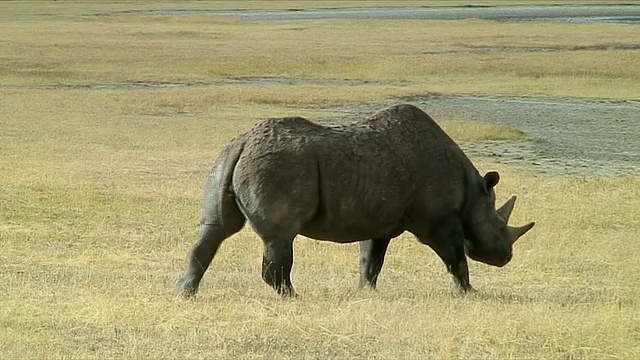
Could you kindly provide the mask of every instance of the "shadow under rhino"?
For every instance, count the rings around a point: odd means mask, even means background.
[[[360,286],[375,288],[389,242],[407,230],[438,254],[462,291],[471,291],[467,258],[495,266],[503,266],[511,260],[513,243],[534,226],[533,222],[520,227],[509,227],[508,221],[515,204],[515,195],[496,211],[494,188],[500,180],[498,172],[489,172],[482,176],[454,141],[423,111],[413,105],[397,105],[382,110],[366,119],[347,124],[320,125],[299,117],[272,119],[263,122],[231,141],[221,153],[207,179],[203,195],[199,238],[187,256],[187,268],[177,285],[180,292],[187,297],[193,296],[222,241],[239,231],[247,221],[264,242],[262,278],[281,295],[294,295],[290,274],[293,263],[293,240],[299,234],[315,239],[341,243],[360,242]]]

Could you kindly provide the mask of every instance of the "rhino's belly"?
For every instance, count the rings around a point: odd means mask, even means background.
[[[329,241],[341,243],[347,243],[361,241],[374,238],[393,238],[399,235],[404,231],[399,224],[356,224],[337,226],[333,226],[320,223],[311,222],[303,227],[300,234],[313,239]]]

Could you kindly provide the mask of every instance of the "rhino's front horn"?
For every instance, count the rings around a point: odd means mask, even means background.
[[[508,227],[511,240],[512,243],[515,243],[518,239],[520,237],[530,230],[535,224],[535,222],[532,222],[528,224],[520,227],[512,227],[510,226]]]
[[[498,214],[500,214],[507,223],[508,223],[509,218],[514,208],[516,199],[516,196],[512,196],[508,201],[497,210]]]

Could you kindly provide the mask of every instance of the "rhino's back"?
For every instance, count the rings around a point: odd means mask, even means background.
[[[333,127],[321,125],[300,117],[269,119],[259,124],[243,135],[244,146],[240,161],[244,171],[255,176],[262,172],[269,171],[275,171],[279,174],[290,177],[303,175],[312,176],[314,172],[309,172],[311,166],[316,170],[318,156],[336,163],[345,163],[352,148],[350,144],[351,137],[349,133]]]

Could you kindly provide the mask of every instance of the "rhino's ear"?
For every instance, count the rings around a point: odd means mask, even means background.
[[[498,172],[492,171],[485,174],[483,188],[486,193],[489,193],[491,189],[497,185],[500,179]]]

